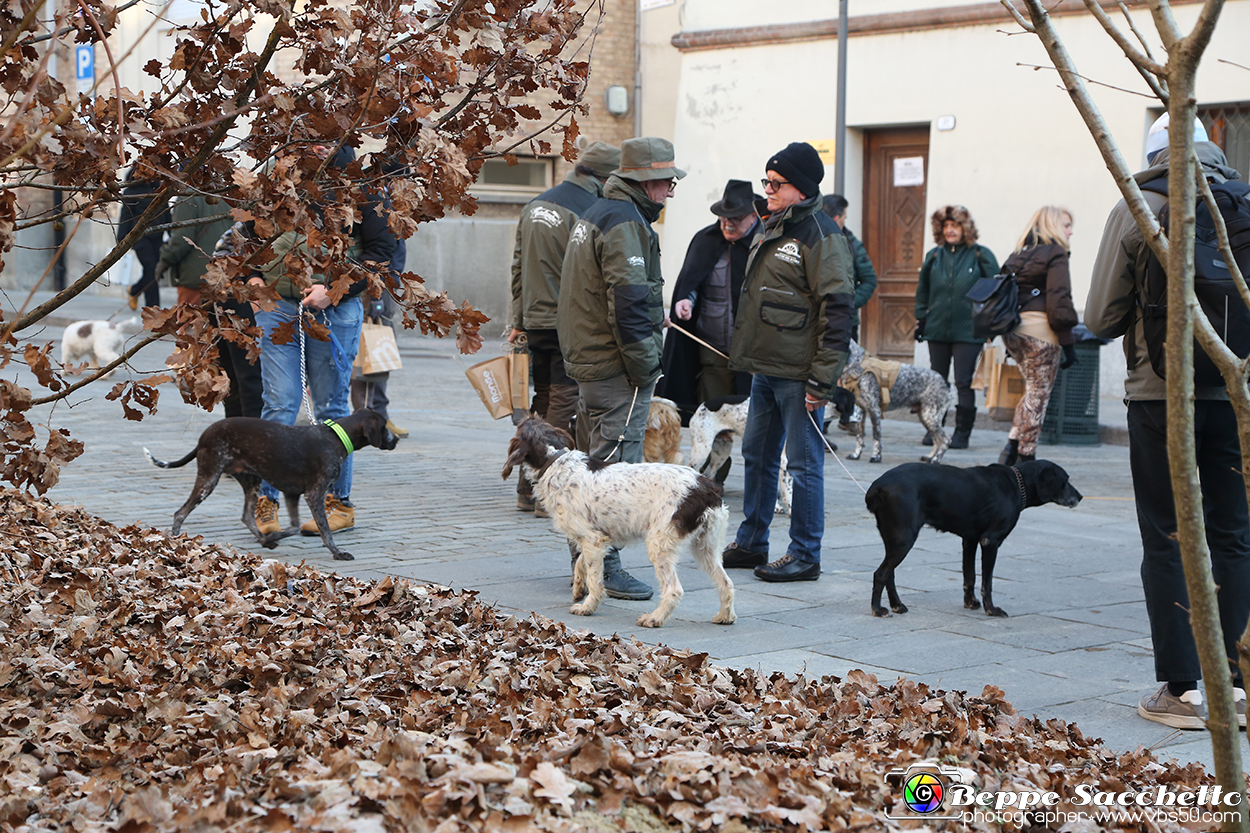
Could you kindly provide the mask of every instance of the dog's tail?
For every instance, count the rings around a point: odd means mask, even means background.
[[[691,547],[697,561],[701,566],[720,563],[729,521],[729,509],[721,503],[714,506],[709,506],[700,517],[698,525],[694,531],[691,540]]]
[[[196,457],[198,449],[194,449],[181,459],[171,462],[165,462],[154,457],[148,449],[144,446],[143,452],[152,463],[157,466],[163,468],[176,468],[184,466]]]

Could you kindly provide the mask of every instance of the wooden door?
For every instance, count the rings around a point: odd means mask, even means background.
[[[871,355],[912,363],[914,355],[914,303],[919,269],[930,243],[929,225],[925,215],[928,160],[929,127],[893,128],[868,131],[866,135],[862,241],[873,263],[879,280],[877,292],[861,311],[860,342]]]

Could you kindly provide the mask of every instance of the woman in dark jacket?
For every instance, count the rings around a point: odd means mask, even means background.
[[[1007,350],[1020,367],[1026,389],[1016,408],[1008,443],[1000,455],[999,463],[1007,465],[1034,459],[1037,441],[1058,370],[1076,363],[1073,330],[1078,321],[1071,296],[1069,265],[1069,240],[1073,229],[1071,213],[1064,207],[1046,206],[1034,213],[1013,252],[1003,265],[1003,271],[1014,275],[1019,290],[1021,322],[1018,328],[1002,337]]]
[[[984,340],[975,338],[973,333],[971,304],[966,295],[976,280],[998,274],[998,265],[993,252],[977,244],[978,235],[975,223],[967,209],[956,204],[941,207],[930,219],[936,247],[928,252],[920,270],[915,303],[916,339],[929,342],[931,368],[948,380],[952,359],[954,363],[954,380],[957,391],[956,427],[948,448],[957,449],[967,448],[976,413],[972,379]],[[926,435],[926,445],[932,440]]]

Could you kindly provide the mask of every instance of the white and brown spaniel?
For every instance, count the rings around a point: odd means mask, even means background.
[[[534,482],[534,495],[550,515],[554,528],[579,546],[582,554],[575,567],[573,599],[586,593],[585,600],[570,607],[574,615],[592,615],[604,597],[603,560],[607,549],[643,539],[661,589],[659,607],[636,620],[642,627],[661,627],[684,595],[675,569],[682,545],[688,542],[698,564],[714,580],[722,606],[712,621],[721,625],[735,622],[733,585],[720,562],[729,517],[718,484],[685,466],[657,463],[603,463],[573,449],[570,435],[535,417],[522,421],[510,443],[508,460],[501,475],[506,479],[516,465]]]

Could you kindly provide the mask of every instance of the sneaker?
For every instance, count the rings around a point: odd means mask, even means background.
[[[759,552],[746,549],[733,542],[722,552],[722,566],[726,569],[742,568],[741,569],[760,567],[768,563],[768,552]]]
[[[392,421],[388,419],[385,427],[396,436],[400,438],[405,438],[409,436],[409,432],[408,430],[398,426]]]
[[[758,567],[754,570],[754,575],[761,580],[771,582],[816,581],[820,575],[820,564],[816,562],[803,562],[788,553],[780,559],[764,566]]]
[[[332,494],[327,494],[325,500],[326,511],[329,531],[333,533],[354,527],[354,507],[345,503]],[[301,535],[311,537],[320,535],[315,519],[310,519],[301,525]]]
[[[1144,718],[1176,729],[1193,730],[1201,730],[1206,728],[1207,711],[1203,701],[1201,692],[1197,689],[1186,692],[1178,697],[1170,693],[1165,682],[1156,693],[1142,698],[1138,707],[1138,714]]]
[[[653,592],[651,587],[629,574],[621,565],[619,551],[614,548],[609,550],[604,559],[603,570],[603,582],[606,595],[610,598],[624,600],[646,600],[652,598]]]
[[[277,518],[278,505],[277,501],[261,494],[257,500],[255,511],[255,517],[259,531],[263,535],[268,535],[280,532],[282,528]]]

